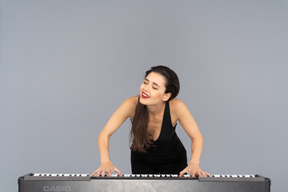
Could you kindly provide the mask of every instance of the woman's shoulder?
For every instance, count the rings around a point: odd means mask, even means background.
[[[183,101],[177,98],[173,98],[175,99],[172,99],[169,103],[171,113],[172,113],[177,116],[181,115],[181,114],[187,110],[187,106],[185,105]]]
[[[139,97],[135,96],[127,98],[124,102],[123,100],[122,104],[118,107],[117,111],[126,118],[130,117],[130,118],[134,116],[135,109],[137,105],[138,98]]]
[[[133,96],[128,98],[122,103],[122,106],[126,106],[124,107],[128,110],[132,110],[133,112],[136,107],[138,102],[138,96]]]
[[[139,95],[135,96],[133,96],[126,99],[122,104],[124,107],[126,111],[127,112],[130,119],[133,119],[135,112],[136,107],[138,102],[138,99]]]
[[[169,101],[169,105],[173,108],[177,108],[185,106],[184,102],[181,100],[177,98],[175,98]]]
[[[138,102],[138,99],[139,95],[135,95],[137,96],[134,96],[127,98],[124,102],[131,105],[135,105],[136,106]]]

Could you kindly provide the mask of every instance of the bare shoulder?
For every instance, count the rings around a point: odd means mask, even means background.
[[[171,110],[178,110],[184,107],[186,107],[186,104],[185,106],[184,102],[177,98],[173,98],[175,99],[172,99],[169,103],[171,107],[170,106]]]
[[[128,105],[136,107],[136,106],[138,102],[138,97],[140,96],[137,95],[135,96],[133,96],[126,99],[123,103],[124,103]]]
[[[125,111],[125,115],[126,113],[128,117],[133,118],[134,116],[135,109],[137,105],[138,101],[138,94],[137,96],[133,96],[128,98],[122,103],[120,107],[123,111],[124,113]]]
[[[189,111],[187,107],[184,103],[184,102],[177,98],[172,99],[169,103],[170,107],[170,111],[173,115],[175,117],[178,119],[179,118],[186,113],[189,113]]]

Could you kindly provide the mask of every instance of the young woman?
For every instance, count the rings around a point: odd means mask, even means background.
[[[98,140],[99,151],[101,159],[101,166],[91,175],[102,176],[107,174],[111,177],[111,172],[115,172],[121,175],[121,172],[111,163],[109,155],[109,140],[112,135],[122,124],[129,117],[132,123],[131,136],[131,166],[133,174],[178,174],[181,178],[186,172],[194,176],[204,177],[210,174],[203,171],[199,166],[203,145],[203,137],[193,117],[183,102],[175,97],[179,94],[180,86],[177,74],[172,70],[165,66],[156,66],[147,71],[143,82],[140,87],[140,95],[131,97],[124,101],[111,117],[99,135]],[[192,154],[189,163],[187,164],[186,150],[175,131],[175,130],[178,121],[191,139],[192,143]]]

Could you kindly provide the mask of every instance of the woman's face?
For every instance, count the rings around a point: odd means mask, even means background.
[[[165,93],[166,87],[165,88],[166,78],[161,75],[161,74],[153,72],[151,72],[144,80],[140,87],[140,103],[144,105],[153,105],[158,104],[161,102],[167,101],[170,98],[171,94],[172,93]]]

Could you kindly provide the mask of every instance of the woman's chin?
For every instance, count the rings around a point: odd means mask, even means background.
[[[147,100],[147,99],[140,98],[139,101],[142,105],[148,105],[149,103]]]

